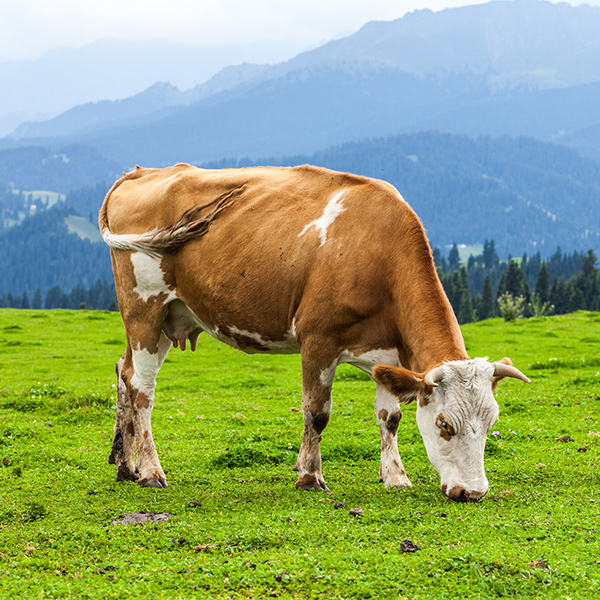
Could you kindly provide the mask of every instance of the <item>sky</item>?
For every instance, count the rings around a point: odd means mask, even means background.
[[[283,60],[301,51],[311,49],[331,39],[351,34],[368,21],[396,19],[413,10],[426,8],[436,11],[451,7],[484,3],[480,0],[0,0],[0,62],[32,60],[51,50],[84,46],[96,40],[110,38],[124,40],[163,40],[213,45],[260,42],[269,44],[283,55],[273,57],[275,61]],[[600,0],[569,0],[572,5],[583,4],[600,5]]]

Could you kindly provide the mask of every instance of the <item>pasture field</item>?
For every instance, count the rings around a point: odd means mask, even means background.
[[[173,350],[159,375],[152,429],[170,488],[163,490],[143,489],[131,482],[116,483],[114,467],[108,464],[116,397],[114,367],[124,348],[125,339],[119,314],[81,311],[34,311],[2,309],[0,317],[0,598],[378,598],[599,598],[600,589],[600,312],[506,322],[496,319],[462,327],[470,356],[509,357],[533,382],[504,381],[496,394],[502,413],[486,446],[486,466],[491,492],[478,504],[455,504],[441,495],[438,476],[428,461],[414,419],[415,405],[404,408],[398,434],[400,453],[414,488],[387,492],[378,481],[379,435],[373,412],[374,383],[347,365],[337,370],[332,418],[323,435],[323,470],[330,493],[296,491],[294,466],[302,431],[301,390],[299,356],[248,356],[201,335],[195,355]],[[176,515],[164,522],[141,525],[111,524],[120,514],[141,511]]]

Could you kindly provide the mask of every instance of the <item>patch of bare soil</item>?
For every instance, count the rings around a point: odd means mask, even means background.
[[[153,523],[162,523],[175,516],[175,515],[167,512],[163,513],[153,513],[142,511],[143,512],[128,513],[124,513],[111,521],[111,525],[117,525],[122,524],[127,525],[131,524],[140,525],[148,522]]]

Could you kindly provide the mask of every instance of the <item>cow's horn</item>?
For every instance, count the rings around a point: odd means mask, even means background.
[[[531,383],[531,380],[516,368],[510,365],[505,364],[501,362],[494,362],[494,377],[512,377],[523,381],[527,383]]]
[[[433,387],[437,387],[439,382],[444,378],[444,372],[443,367],[440,366],[430,370],[424,377],[424,383],[429,386]]]

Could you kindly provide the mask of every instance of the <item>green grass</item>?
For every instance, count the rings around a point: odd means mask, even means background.
[[[301,407],[299,356],[246,356],[201,335],[196,355],[173,350],[159,375],[152,430],[170,486],[167,490],[142,489],[132,482],[116,484],[114,468],[107,464],[114,416],[114,364],[123,352],[125,338],[119,314],[79,311],[24,311],[0,310],[0,593],[0,598],[498,598],[591,598],[600,595],[600,462],[600,313],[587,313],[506,323],[497,319],[462,327],[471,356],[508,357],[533,380],[530,386],[514,380],[502,382],[497,395],[502,414],[485,452],[490,492],[481,504],[455,504],[441,496],[437,474],[428,461],[414,421],[414,406],[406,407],[399,431],[400,453],[414,486],[411,490],[385,491],[378,481],[378,432],[373,413],[374,385],[352,367],[341,366],[335,379],[333,416],[323,436],[323,470],[331,492],[324,494],[295,491],[292,470],[302,433]],[[112,518],[132,511],[168,512],[177,515],[162,524],[111,525]],[[420,546],[416,553],[401,552],[405,538]],[[350,516],[350,508],[362,508],[362,516]],[[556,441],[569,435],[573,442]]]

